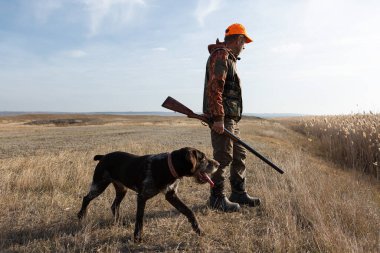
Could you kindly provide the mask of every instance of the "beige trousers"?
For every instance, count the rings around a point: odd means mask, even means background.
[[[211,137],[213,152],[214,159],[218,161],[220,165],[217,171],[213,174],[212,179],[216,185],[220,185],[223,191],[227,168],[230,168],[230,179],[232,190],[239,191],[243,191],[246,189],[241,189],[242,185],[245,188],[244,181],[245,183],[246,173],[245,161],[246,159],[246,149],[241,145],[232,141],[228,136],[211,131]],[[240,132],[239,127],[237,121],[229,118],[225,118],[224,123],[225,128],[238,137],[240,136]]]

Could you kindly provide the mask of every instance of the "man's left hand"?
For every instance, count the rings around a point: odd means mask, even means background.
[[[220,134],[223,134],[224,130],[224,122],[222,121],[216,121],[218,122],[214,122],[212,126],[212,131],[213,129],[216,133]]]

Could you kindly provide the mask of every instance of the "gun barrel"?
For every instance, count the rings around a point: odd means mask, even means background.
[[[274,169],[281,174],[285,173],[284,172],[284,171],[277,166],[265,157],[263,156],[258,152],[246,143],[239,138],[233,134],[228,130],[225,127],[224,129],[224,134],[230,137],[233,141],[237,142],[243,146],[248,150],[259,158]]]

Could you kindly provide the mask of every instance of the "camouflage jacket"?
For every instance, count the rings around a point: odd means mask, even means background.
[[[232,54],[231,50],[226,47],[224,43],[219,43],[217,40],[217,43],[208,46],[208,48],[210,55],[207,62],[206,69],[204,89],[203,109],[203,113],[211,117],[215,121],[223,121],[225,116],[236,120],[240,120],[243,108],[241,91],[240,80],[236,70],[236,57]]]

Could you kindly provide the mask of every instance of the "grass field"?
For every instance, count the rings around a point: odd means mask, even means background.
[[[207,185],[199,185],[190,179],[184,179],[180,185],[179,196],[195,213],[205,233],[202,237],[196,235],[185,217],[179,213],[160,195],[148,201],[146,209],[143,243],[137,244],[132,241],[136,206],[136,194],[130,190],[121,205],[121,223],[114,223],[110,208],[114,195],[112,187],[90,204],[87,218],[81,223],[77,222],[76,214],[80,208],[82,197],[87,194],[95,164],[92,156],[118,150],[139,154],[160,153],[187,146],[198,148],[210,156],[212,152],[208,128],[203,126],[197,121],[182,117],[77,115],[22,115],[0,117],[0,218],[0,252],[210,252],[380,252],[380,186],[377,180],[356,171],[346,171],[321,156],[316,143],[276,122],[250,118],[243,119],[241,123],[242,138],[286,171],[282,176],[252,155],[248,155],[247,163],[248,187],[249,193],[262,198],[262,206],[258,208],[245,208],[239,213],[223,213],[211,210],[206,205],[210,190]]]

